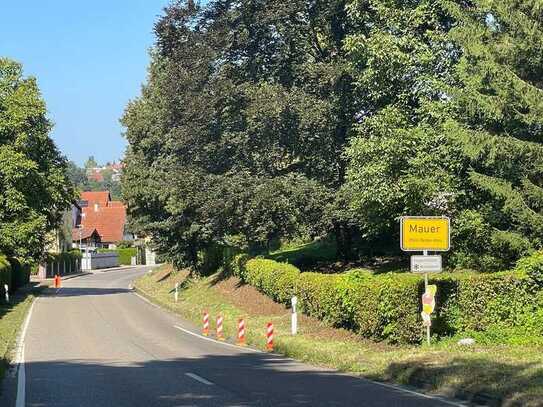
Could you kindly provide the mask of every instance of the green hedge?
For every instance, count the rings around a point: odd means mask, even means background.
[[[301,273],[295,266],[266,259],[248,259],[246,255],[235,256],[230,269],[245,282],[255,287],[278,302],[288,305],[293,294],[298,297],[300,309],[303,313],[320,319],[334,326],[352,329],[363,337],[397,343],[416,343],[422,340],[424,332],[421,321],[421,296],[424,290],[424,282],[421,276],[405,273],[392,273],[373,275],[367,271],[359,270],[339,275],[332,275],[316,273]],[[452,335],[462,332],[480,332],[491,328],[512,327],[531,330],[534,335],[543,333],[543,296],[540,291],[541,286],[537,281],[537,268],[543,265],[543,255],[540,263],[536,262],[535,273],[525,269],[491,274],[457,273],[443,273],[430,280],[430,284],[437,284],[436,309],[432,330],[437,335]]]
[[[22,262],[15,258],[11,258],[7,261],[9,261],[12,270],[11,275],[11,280],[10,289],[14,291],[21,287],[22,287],[29,283],[30,279],[31,265],[27,263]]]
[[[11,287],[12,277],[12,269],[10,264],[8,260],[4,255],[0,255],[0,296],[1,294],[0,302],[4,301],[4,297],[5,293],[4,286],[6,284]]]
[[[118,253],[119,257],[119,264],[122,265],[131,265],[131,258],[137,256],[137,248],[135,247],[129,247],[129,248],[107,249],[99,249],[98,252],[103,253],[113,252],[114,253]]]

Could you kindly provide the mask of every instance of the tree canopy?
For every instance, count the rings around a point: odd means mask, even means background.
[[[48,135],[52,125],[46,117],[46,107],[34,78],[23,77],[21,65],[6,58],[0,58],[0,252],[8,256],[21,258],[27,260],[32,258],[37,259],[43,252],[47,242],[48,233],[56,227],[64,210],[68,208],[74,197],[74,192],[66,174],[67,162]]]
[[[403,2],[376,0],[279,1],[275,0],[215,0],[203,6],[192,1],[174,1],[155,24],[156,39],[147,81],[140,97],[128,104],[123,120],[129,145],[122,188],[134,229],[152,237],[158,248],[179,265],[199,266],[199,252],[216,244],[236,245],[247,250],[265,249],[277,238],[335,236],[341,256],[347,259],[371,253],[397,253],[400,215],[446,215],[452,218],[454,237],[450,265],[491,269],[505,268],[521,256],[541,246],[541,140],[542,132],[541,17],[537,4],[519,2],[422,0]]]

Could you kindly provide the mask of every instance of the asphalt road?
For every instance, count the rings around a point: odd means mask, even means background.
[[[191,324],[146,302],[129,289],[130,283],[147,270],[141,269],[102,272],[65,281],[61,290],[39,298],[34,305],[24,342],[24,388],[18,374],[7,380],[0,403],[1,407],[14,405],[18,396],[18,407],[22,407],[23,393],[26,406],[124,407],[185,406],[409,406],[415,407],[452,405],[447,402],[303,364],[278,356],[211,342],[186,332],[198,332]]]

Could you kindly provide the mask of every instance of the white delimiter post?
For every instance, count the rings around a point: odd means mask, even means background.
[[[430,345],[431,339],[430,327],[428,324],[426,332],[427,336],[427,341],[428,345]],[[426,273],[424,274],[425,278],[425,293],[427,292],[428,288],[428,273]],[[428,251],[424,249],[423,253],[424,257],[428,255]],[[431,316],[430,317],[431,319]]]
[[[9,288],[7,284],[4,284],[5,295],[5,299],[6,303],[9,303]]]
[[[291,331],[292,335],[296,335],[297,333],[297,313],[296,308],[297,302],[297,298],[298,297],[294,296],[291,299],[292,310],[291,319]]]
[[[178,293],[179,283],[178,281],[175,285],[175,301],[177,304],[178,300]]]

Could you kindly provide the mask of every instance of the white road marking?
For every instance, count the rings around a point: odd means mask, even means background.
[[[220,341],[201,335],[195,333],[176,325],[174,325],[174,328],[191,335],[201,339],[209,341],[225,346],[237,349],[238,350],[242,350],[250,352],[259,353],[264,353],[262,351],[246,347],[243,347],[228,343],[229,342]]]
[[[185,373],[186,376],[190,377],[195,380],[201,383],[208,385],[213,385],[215,384],[193,373]]]
[[[358,378],[380,386],[385,387],[409,394],[415,395],[424,398],[436,400],[449,405],[457,407],[464,407],[468,405],[461,402],[456,402],[450,401],[438,396],[434,396],[407,389],[397,385],[384,383],[361,377]],[[253,348],[243,347],[228,343],[229,342],[220,341],[201,335],[195,333],[176,325],[173,326],[173,327],[189,335],[218,344],[240,350],[257,353],[264,353],[268,354],[268,352],[264,352]],[[141,299],[154,307],[161,309],[161,307],[153,303],[137,293],[133,292]],[[293,359],[286,359],[296,363],[301,363]],[[188,372],[187,375],[191,375]]]
[[[142,300],[152,306],[159,309],[162,308],[158,306],[136,292],[132,293],[134,294]]]
[[[16,400],[16,407],[25,407],[26,401],[26,380],[25,363],[24,348],[25,344],[24,342],[26,334],[30,321],[33,310],[34,305],[39,299],[35,299],[31,305],[24,323],[23,327],[18,343],[17,347],[15,360],[18,367],[17,393]]]
[[[458,407],[464,407],[469,405],[461,402],[456,402],[450,401],[438,396],[434,396],[410,390],[396,385],[379,382],[373,380],[362,378],[362,379],[372,383],[380,386],[397,390],[406,393],[429,399],[437,400],[445,404]]]

